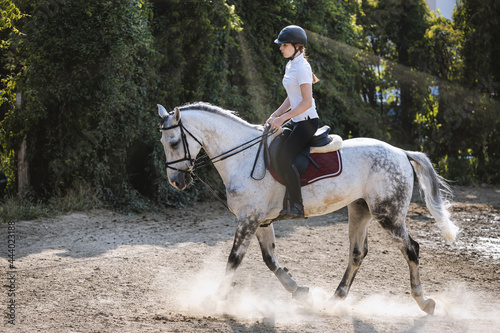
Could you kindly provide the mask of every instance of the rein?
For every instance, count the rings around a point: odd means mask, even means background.
[[[215,163],[226,159],[246,150],[259,143],[261,144],[270,136],[276,132],[276,130],[269,132],[269,128],[266,127],[263,134],[248,141],[242,144],[223,153],[211,158],[206,154],[197,159],[193,170],[199,168],[207,166],[211,163]],[[257,156],[260,152],[260,146],[258,151]],[[255,169],[255,163],[254,166]]]

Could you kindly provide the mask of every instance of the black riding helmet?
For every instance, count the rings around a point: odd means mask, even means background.
[[[277,44],[289,43],[292,44],[295,49],[295,51],[292,57],[288,58],[288,60],[293,60],[295,57],[298,51],[295,44],[301,44],[305,46],[307,43],[307,36],[305,30],[300,27],[295,25],[291,25],[282,29],[278,37],[274,42]]]
[[[296,44],[301,44],[306,45],[307,43],[307,36],[305,30],[300,27],[295,25],[291,25],[282,29],[278,37],[274,42],[277,44],[287,43]]]

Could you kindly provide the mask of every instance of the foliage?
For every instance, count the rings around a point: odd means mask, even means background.
[[[415,145],[415,129],[413,124],[416,114],[422,103],[422,87],[418,76],[412,71],[419,59],[415,56],[411,47],[423,39],[428,25],[428,12],[425,0],[385,0],[371,1],[363,0],[361,6],[358,19],[364,30],[364,42],[365,50],[376,56],[362,59],[360,63],[362,70],[359,79],[362,93],[371,107],[376,108],[385,125],[389,128],[391,142],[409,148]]]
[[[486,89],[470,82],[492,82],[495,60],[486,70],[484,63],[494,58],[493,53],[499,44],[485,46],[485,40],[491,41],[499,35],[490,36],[489,32],[499,27],[489,29],[498,19],[492,3],[482,4],[468,0],[458,8],[455,14],[456,24],[433,13],[423,13],[422,1],[379,0],[375,1],[362,1],[359,21],[366,35],[365,49],[376,57],[362,57],[362,74],[359,80],[363,98],[373,109],[378,109],[391,136],[391,142],[410,149],[421,149],[429,153],[444,176],[462,183],[482,181],[490,183],[498,182],[498,156],[499,146],[497,137],[500,114],[494,93],[490,97],[480,92]],[[478,68],[483,68],[482,74],[471,80],[470,76]],[[470,46],[471,33],[475,43],[480,43],[482,47]],[[476,19],[459,18],[467,13]],[[461,7],[476,7],[468,12]],[[403,53],[404,44],[409,46]],[[478,50],[487,51],[479,55]],[[473,21],[479,26],[470,25]],[[417,9],[411,12],[410,7]]]
[[[28,201],[24,201],[18,198],[8,198],[0,203],[0,223],[5,222],[24,220],[32,220],[37,218],[50,217],[51,215],[50,210],[47,206],[40,202],[34,203]]]
[[[281,83],[286,62],[273,42],[283,27],[292,24],[298,24],[306,30],[308,35],[307,53],[313,70],[320,80],[314,87],[314,96],[322,121],[332,127],[335,132],[345,136],[352,135],[379,135],[376,115],[361,103],[355,85],[356,63],[353,59],[359,51],[355,47],[359,38],[359,28],[353,14],[357,7],[357,1],[344,1],[322,0],[313,2],[300,2],[280,1],[268,2],[264,4],[257,1],[234,1],[235,10],[243,23],[243,30],[238,34],[244,61],[252,66],[244,64],[244,76],[251,76],[249,81],[256,94],[251,95],[254,106],[264,103],[264,107],[257,110],[258,120],[263,121],[280,105],[286,96]],[[252,59],[246,61],[250,55]]]
[[[500,52],[500,3],[495,0],[487,0],[479,2],[471,0],[461,0],[460,4],[454,14],[454,18],[457,29],[463,32],[464,40],[461,56],[464,63],[464,74],[462,83],[467,87],[478,88],[481,92],[488,93],[498,92],[500,85],[500,66],[497,57]]]
[[[15,39],[22,35],[18,28],[18,21],[24,16],[16,5],[10,0],[0,0],[0,123],[4,118],[6,113],[15,106],[16,93],[16,83],[15,78],[18,76],[23,65],[22,61],[18,61],[15,56],[16,44]],[[8,178],[12,184],[15,179],[15,167],[4,162],[15,158],[15,152],[6,147],[4,138],[8,135],[4,129],[0,129],[0,159],[3,161],[0,164],[0,181],[1,185],[0,195],[3,195]]]
[[[24,191],[24,198],[12,197],[8,197],[0,203],[0,223],[9,221],[30,220],[39,218],[56,216],[58,214],[79,211],[86,211],[102,207],[102,202],[96,196],[93,190],[86,184],[80,184],[80,186],[76,186],[66,192],[64,196],[60,197],[54,197],[47,201],[36,200],[36,194],[31,191]]]
[[[19,10],[11,0],[0,0],[0,52],[1,56],[0,61],[0,80],[1,84],[0,95],[0,119],[2,119],[8,108],[14,106],[15,96],[15,83],[12,78],[17,74],[16,67],[17,67],[12,54],[13,49],[12,45],[14,36],[18,36],[22,33],[17,29],[17,21],[21,19],[23,16]]]
[[[21,109],[12,109],[5,119],[3,127],[11,135],[5,140],[8,151],[17,149],[21,138],[27,133],[28,139],[32,184],[36,192],[49,194],[60,193],[71,186],[75,180],[95,185],[100,196],[105,195],[126,200],[133,196],[126,181],[127,151],[134,142],[151,140],[153,126],[149,111],[143,100],[147,98],[150,73],[148,59],[152,49],[152,39],[148,25],[150,10],[143,1],[90,1],[78,2],[62,0],[55,1],[43,0],[34,4],[23,0],[19,6],[32,14],[22,27],[25,34],[20,52],[24,55],[27,67],[19,83],[26,96],[25,106]]]
[[[464,64],[463,75],[460,81],[461,85],[469,89],[468,93],[464,95],[462,111],[467,115],[464,120],[462,128],[462,134],[463,146],[471,150],[474,157],[478,161],[473,169],[475,178],[490,183],[498,183],[500,179],[500,98],[500,65],[497,58],[500,53],[500,2],[493,0],[488,0],[479,2],[471,0],[462,0],[454,13],[454,19],[458,30],[462,31],[464,40],[461,51],[461,59]]]

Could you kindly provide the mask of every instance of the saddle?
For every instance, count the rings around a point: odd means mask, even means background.
[[[322,154],[327,153],[336,152],[337,164],[341,169],[340,152],[338,152],[342,145],[342,140],[340,136],[336,135],[329,135],[330,127],[325,125],[317,130],[315,134],[308,143],[307,147],[303,149],[301,153],[294,159],[294,164],[301,176],[309,170],[310,165],[315,168],[317,172],[321,172],[321,165],[329,162],[327,157]],[[265,155],[267,159],[267,164],[270,172],[276,180],[283,184],[283,176],[278,173],[278,166],[277,159],[284,142],[284,136],[282,134],[275,137],[269,146],[268,151]],[[302,185],[312,183],[307,179],[301,180]],[[329,170],[324,170],[325,173],[332,172]],[[331,177],[336,176],[332,174]]]

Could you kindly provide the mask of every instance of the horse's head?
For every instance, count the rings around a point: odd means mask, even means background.
[[[161,143],[163,144],[166,157],[167,174],[170,184],[177,189],[182,190],[186,188],[192,181],[191,172],[194,165],[194,159],[201,149],[201,142],[188,131],[181,121],[181,114],[179,108],[175,108],[173,112],[168,113],[163,106],[158,105],[159,113],[161,119],[160,130],[162,133]]]

